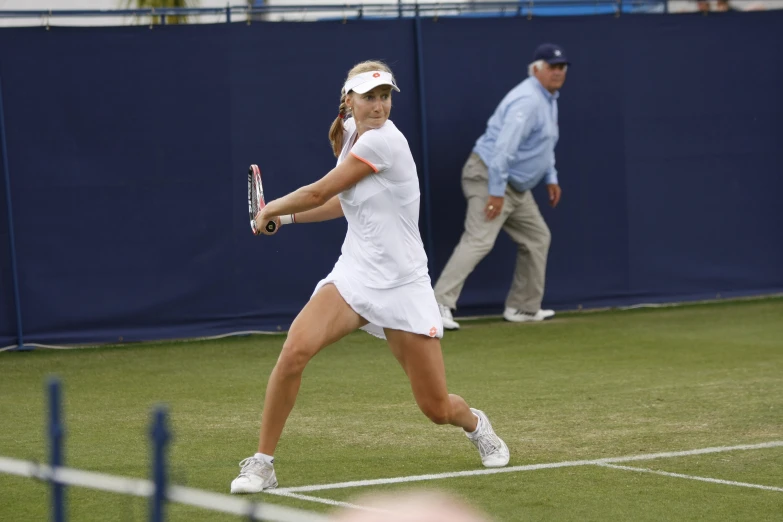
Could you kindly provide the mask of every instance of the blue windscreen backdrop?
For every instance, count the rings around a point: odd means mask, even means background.
[[[421,225],[434,282],[460,238],[466,205],[460,189],[460,169],[500,98],[523,78],[534,47],[543,40],[562,43],[573,63],[560,98],[560,140],[556,153],[564,199],[556,210],[547,206],[543,186],[534,191],[553,235],[544,304],[557,309],[775,292],[783,289],[783,101],[783,12],[712,15],[534,18],[454,18],[302,23],[271,23],[99,28],[17,28],[0,30],[0,61],[8,168],[3,173],[11,187],[21,318],[27,343],[93,343],[204,336],[240,331],[286,329],[337,258],[346,229],[344,220],[284,228],[276,237],[252,237],[247,221],[246,174],[249,163],[261,165],[267,198],[275,198],[321,177],[335,165],[326,134],[338,110],[340,87],[349,68],[362,59],[383,59],[393,68],[402,92],[395,96],[392,118],[408,139],[418,165],[423,192]],[[467,281],[458,313],[499,313],[511,280],[516,247],[505,236]],[[7,210],[0,213],[0,347],[17,343],[17,328]]]

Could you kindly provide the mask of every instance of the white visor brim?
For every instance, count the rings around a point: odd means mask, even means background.
[[[344,91],[346,94],[352,91],[361,94],[365,93],[380,85],[390,85],[395,91],[401,92],[397,86],[391,73],[383,71],[369,71],[352,77],[344,84]]]

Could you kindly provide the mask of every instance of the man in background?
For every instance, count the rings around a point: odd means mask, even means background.
[[[516,265],[513,282],[505,303],[504,319],[514,322],[541,321],[554,316],[554,311],[541,309],[544,288],[547,257],[550,243],[550,232],[530,191],[545,178],[550,204],[554,209],[560,201],[561,193],[555,163],[554,149],[559,137],[557,100],[566,76],[569,62],[561,46],[547,43],[538,46],[528,67],[529,77],[512,89],[502,100],[490,118],[485,133],[479,138],[462,171],[462,186],[467,202],[465,231],[434,287],[445,329],[458,329],[459,325],[452,316],[465,281],[474,268],[491,250],[501,229],[505,230],[518,246]]]

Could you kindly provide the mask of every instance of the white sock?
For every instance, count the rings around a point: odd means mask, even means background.
[[[257,459],[261,460],[266,463],[269,464],[273,465],[274,463],[274,457],[261,453],[255,453],[254,457]]]
[[[480,417],[474,414],[478,420],[477,425],[475,430],[471,432],[466,432],[469,436],[473,437],[473,436],[477,435],[481,427],[482,422]]]

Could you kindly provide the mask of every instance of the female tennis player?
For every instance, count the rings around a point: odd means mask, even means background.
[[[313,295],[295,319],[267,384],[257,454],[240,461],[241,474],[231,482],[231,493],[254,493],[277,486],[273,455],[297,395],[305,366],[320,350],[360,328],[385,340],[409,379],[416,402],[423,413],[436,424],[450,424],[462,428],[478,450],[484,467],[503,467],[509,462],[509,448],[494,432],[484,412],[470,408],[462,397],[448,393],[440,339],[443,334],[443,325],[428,273],[427,260],[418,228],[420,197],[417,169],[406,139],[389,118],[392,90],[399,91],[390,69],[383,62],[367,61],[352,67],[343,88],[338,116],[331,127],[329,136],[338,165],[322,178],[266,205],[256,217],[257,228],[268,235],[263,225],[274,219],[280,225],[323,221],[344,216],[349,224],[341,255],[330,273],[316,285]]]

